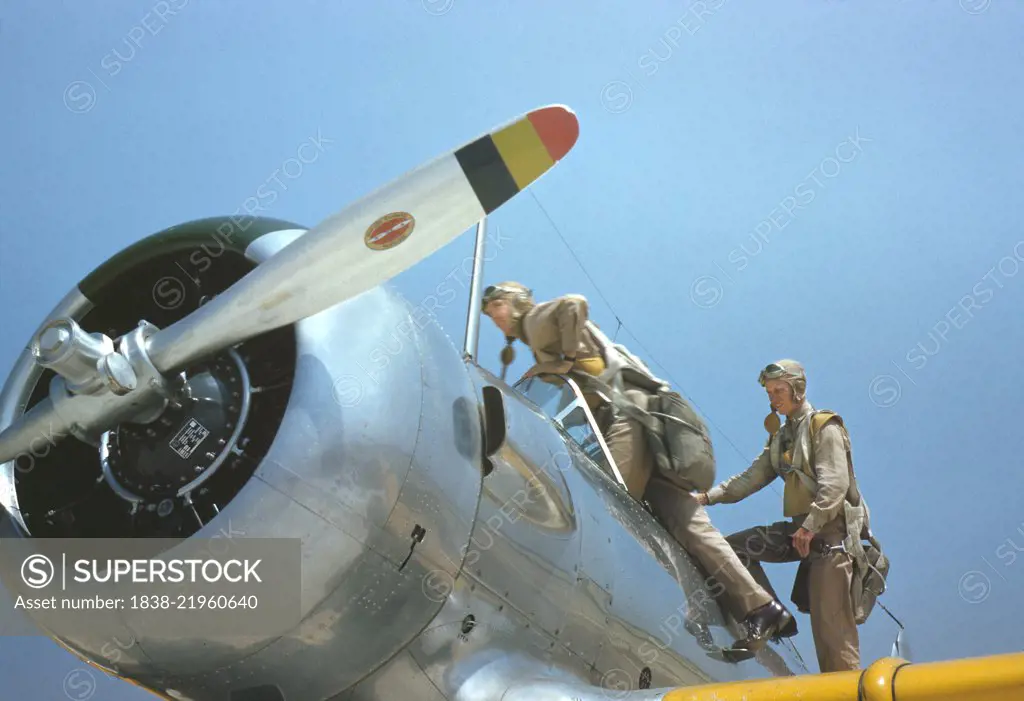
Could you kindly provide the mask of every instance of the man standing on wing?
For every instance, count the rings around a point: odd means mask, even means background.
[[[803,367],[795,360],[782,360],[768,365],[758,377],[771,402],[772,412],[764,421],[770,437],[765,448],[747,470],[696,496],[701,504],[735,503],[762,489],[780,475],[785,479],[784,516],[792,519],[744,530],[726,538],[763,588],[775,595],[760,563],[802,561],[793,595],[799,609],[809,611],[819,666],[821,673],[859,669],[859,640],[852,587],[854,579],[854,559],[845,544],[859,542],[859,525],[856,539],[847,539],[847,514],[856,514],[861,498],[851,471],[849,437],[840,417],[830,411],[816,411],[806,397],[806,378]],[[795,620],[781,634],[787,637],[796,633]],[[777,412],[787,417],[780,429]]]

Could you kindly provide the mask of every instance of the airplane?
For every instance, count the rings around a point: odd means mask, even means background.
[[[210,610],[107,610],[88,612],[32,608],[22,612],[58,644],[99,669],[174,701],[313,701],[421,699],[429,701],[601,701],[914,698],[1007,698],[1024,684],[1024,654],[924,664],[888,656],[857,672],[812,675],[790,639],[774,640],[750,656],[730,654],[730,641],[742,635],[739,623],[707,596],[707,576],[626,489],[579,387],[569,375],[534,376],[509,384],[476,359],[486,218],[568,156],[580,135],[577,114],[561,104],[535,109],[409,172],[311,228],[266,216],[216,217],[182,223],[143,239],[100,264],[61,300],[34,333],[0,392],[0,579],[25,600],[57,591],[56,570],[35,581],[43,554],[137,555],[158,559],[186,553],[261,553],[273,563],[255,609]],[[460,353],[426,308],[401,297],[388,281],[475,227],[476,247],[464,346]],[[263,551],[272,541],[295,549]],[[90,592],[114,592],[95,582]]]

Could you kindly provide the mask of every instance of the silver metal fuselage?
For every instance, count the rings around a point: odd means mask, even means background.
[[[171,698],[196,701],[231,701],[232,694],[267,686],[265,700],[314,701],[333,699],[495,699],[512,683],[545,676],[598,686],[592,697],[613,699],[621,691],[806,672],[791,643],[770,646],[755,659],[733,665],[710,656],[682,626],[687,607],[705,578],[659,524],[531,401],[460,353],[432,316],[383,286],[294,324],[297,364],[288,407],[273,446],[244,488],[197,534],[302,539],[302,617],[295,629],[275,639],[238,640],[227,630],[221,639],[185,640],[163,636],[159,630],[106,629],[93,636],[55,636],[77,655]],[[485,477],[483,392],[486,385],[497,388],[503,397],[507,436]],[[0,400],[0,427],[8,425],[34,384],[31,364],[23,358]],[[11,517],[18,511],[11,463],[6,464],[0,489],[7,512],[0,514],[3,537],[16,537]],[[262,259],[294,237],[269,235],[253,244],[251,256]],[[720,614],[709,621],[717,645],[728,645],[735,637]],[[414,548],[414,529],[425,533]]]

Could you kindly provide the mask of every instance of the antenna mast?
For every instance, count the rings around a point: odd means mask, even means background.
[[[475,362],[478,348],[480,317],[481,313],[480,306],[482,297],[481,284],[481,274],[484,257],[484,252],[486,233],[486,216],[477,223],[476,238],[472,271],[469,302],[464,343],[464,358]]]

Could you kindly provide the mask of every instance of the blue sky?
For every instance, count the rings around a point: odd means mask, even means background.
[[[764,3],[751,0],[706,0],[700,13],[679,2],[414,0],[344,3],[167,0],[162,3],[0,3],[0,62],[3,84],[0,251],[0,367],[6,373],[40,320],[89,270],[137,239],[176,223],[235,211],[263,185],[278,195],[263,213],[311,225],[411,168],[539,105],[567,103],[581,119],[580,141],[562,164],[492,217],[486,280],[521,279],[542,298],[575,291],[591,299],[592,318],[675,381],[712,424],[721,479],[744,469],[763,444],[767,400],[755,377],[765,362],[792,356],[806,363],[811,402],[841,412],[850,430],[859,481],[893,565],[885,603],[909,627],[916,661],[1018,651],[1024,615],[1016,595],[1024,584],[1024,480],[1019,454],[1024,237],[1018,210],[1023,123],[1020,93],[1024,6],[987,0]],[[42,637],[0,639],[0,674],[11,698],[83,699],[79,662]],[[415,303],[448,284],[459,292],[437,315],[456,346],[462,345],[473,235],[468,233],[394,282]],[[781,518],[781,484],[736,505],[713,507],[711,517],[724,533]],[[896,625],[878,608],[861,632],[865,661],[888,654]],[[122,682],[97,678],[99,699],[119,701],[149,697]],[[479,350],[487,366],[497,371],[501,335],[485,321]],[[311,139],[323,147],[293,176],[273,175]],[[769,568],[777,590],[788,595],[796,565]],[[813,666],[809,620],[801,616],[800,650]],[[513,376],[528,366],[522,346]],[[584,273],[544,211],[590,275]]]

